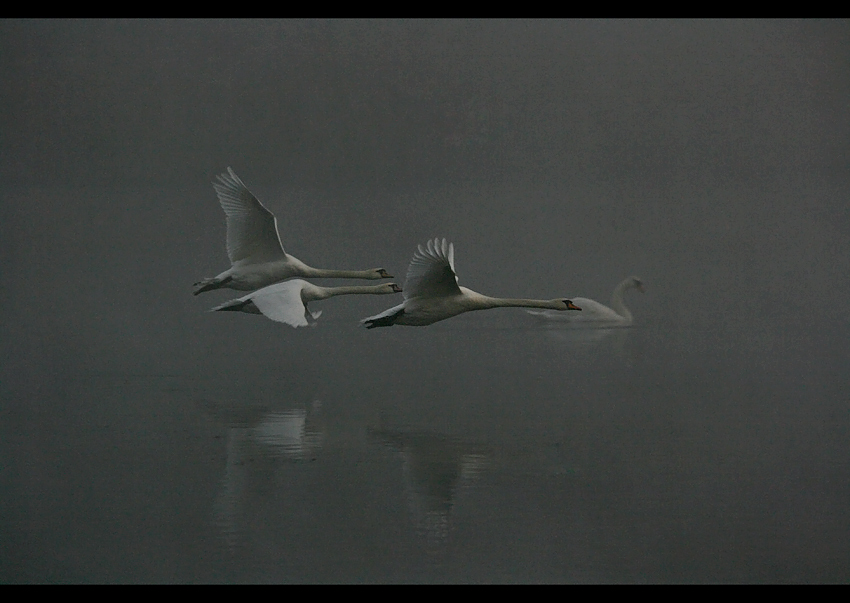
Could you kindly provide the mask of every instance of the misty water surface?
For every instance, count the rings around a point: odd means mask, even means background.
[[[359,331],[355,325],[331,321],[307,332],[261,326],[259,316],[212,316],[226,331],[242,326],[245,333],[210,349],[195,367],[173,372],[146,372],[137,365],[63,375],[25,391],[3,392],[23,407],[7,414],[7,435],[20,471],[7,484],[6,516],[10,522],[6,571],[10,579],[32,581],[333,581],[844,581],[848,524],[846,374],[839,358],[847,333],[821,333],[817,344],[798,328],[779,334],[744,328],[730,333],[649,325],[593,333],[523,324],[501,327],[463,319],[429,330]],[[775,349],[791,343],[796,355]]]

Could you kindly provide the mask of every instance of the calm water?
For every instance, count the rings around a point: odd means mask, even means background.
[[[175,349],[135,363],[120,354],[102,371],[60,363],[39,379],[8,373],[3,383],[2,582],[775,582],[848,581],[850,577],[850,429],[847,327],[815,328],[796,325],[726,325],[670,328],[660,323],[601,331],[542,326],[520,312],[502,310],[460,317],[426,329],[399,328],[365,331],[348,321],[324,319],[317,328],[296,331],[252,316],[203,316],[227,332],[188,359]]]

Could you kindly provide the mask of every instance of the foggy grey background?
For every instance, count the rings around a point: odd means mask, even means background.
[[[641,312],[667,320],[708,322],[765,316],[847,322],[850,251],[846,194],[850,79],[847,21],[4,21],[2,25],[2,137],[4,322],[56,320],[55,328],[72,336],[97,324],[81,314],[121,315],[131,337],[165,324],[176,329],[198,310],[199,300],[177,293],[225,268],[223,216],[209,182],[229,165],[278,217],[285,248],[315,266],[385,266],[402,278],[416,244],[436,235],[455,241],[461,284],[495,295],[581,295],[607,300],[616,282],[634,272],[653,284],[652,300]],[[92,305],[86,313],[70,311],[78,304]]]
[[[224,383],[234,361],[245,379],[265,382],[276,359],[320,389],[329,369],[316,366],[316,353],[337,370],[378,374],[390,384],[393,366],[378,345],[440,346],[440,333],[523,322],[521,312],[474,313],[428,329],[357,331],[357,320],[399,302],[386,298],[329,300],[318,329],[297,331],[257,320],[224,320],[205,311],[238,292],[191,295],[191,283],[227,269],[224,217],[210,182],[229,165],[277,218],[285,249],[311,266],[333,268],[386,267],[401,285],[415,246],[436,235],[454,241],[460,284],[486,294],[509,297],[586,296],[607,303],[614,285],[631,273],[643,277],[648,293],[626,300],[639,324],[698,330],[712,345],[683,336],[665,348],[730,354],[759,366],[793,357],[847,403],[847,352],[838,345],[850,327],[850,215],[847,202],[850,135],[850,25],[847,20],[689,21],[506,21],[8,20],[0,21],[0,220],[2,397],[6,533],[3,581],[49,581],[49,573],[19,559],[25,538],[16,523],[33,512],[13,493],[38,489],[39,474],[51,464],[41,451],[51,413],[42,392],[67,386],[67,376],[95,371],[207,376]],[[351,333],[378,367],[334,353],[333,329]]]

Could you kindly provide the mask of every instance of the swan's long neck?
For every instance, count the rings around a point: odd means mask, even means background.
[[[285,262],[301,277],[306,278],[354,278],[375,280],[383,278],[377,270],[332,270],[315,268],[306,264],[297,258],[287,254]]]
[[[543,300],[516,298],[497,298],[485,296],[481,296],[481,308],[511,307],[525,307],[547,309],[563,309],[563,300],[553,299],[555,300]]]
[[[303,268],[304,276],[308,278],[354,278],[375,280],[381,277],[373,270],[334,270],[313,268],[305,265]]]
[[[635,285],[633,281],[630,277],[617,285],[612,295],[610,307],[618,314],[629,321],[632,321],[632,315],[624,303],[624,294],[626,290]]]
[[[321,287],[315,286],[308,291],[303,292],[301,297],[309,297],[304,301],[312,301],[326,299],[333,296],[353,294],[385,294],[393,292],[387,290],[386,285],[374,285],[372,286],[351,286],[329,287]]]

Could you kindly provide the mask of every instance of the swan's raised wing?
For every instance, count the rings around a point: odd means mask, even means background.
[[[259,201],[236,175],[228,166],[227,172],[217,176],[219,183],[212,183],[226,216],[227,224],[227,250],[231,263],[260,263],[284,259],[286,256],[280,240],[275,216],[266,208]]]
[[[457,277],[454,267],[454,253],[453,244],[436,238],[428,241],[426,247],[419,245],[418,250],[414,255],[409,266],[403,293],[405,299],[417,297],[440,297],[460,294]]]
[[[255,292],[249,296],[251,300],[264,316],[272,320],[285,323],[294,327],[311,326],[322,312],[311,313],[302,300],[301,290],[306,281],[295,279],[270,285]]]

